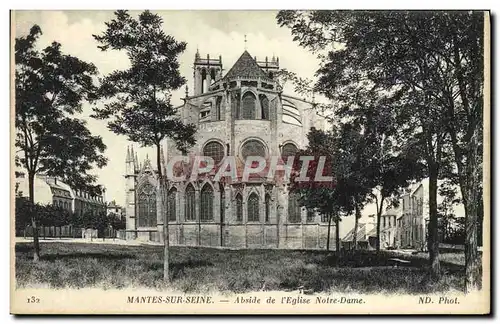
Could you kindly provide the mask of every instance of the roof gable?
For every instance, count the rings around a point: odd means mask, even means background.
[[[257,63],[246,50],[245,50],[240,57],[223,78],[226,79],[236,77],[242,77],[257,78],[259,77],[268,79],[266,73],[259,67]]]

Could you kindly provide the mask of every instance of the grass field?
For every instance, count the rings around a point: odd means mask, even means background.
[[[410,256],[397,256],[411,261],[411,265],[407,267],[392,268],[388,259],[395,255],[388,252],[359,251],[339,258],[334,252],[285,250],[225,250],[209,248],[185,247],[171,247],[171,262],[170,266],[172,281],[168,289],[189,293],[218,291],[240,293],[261,290],[275,290],[286,291],[295,290],[300,286],[315,292],[337,292],[382,293],[401,292],[417,294],[456,290],[462,290],[464,271],[463,260],[458,255],[447,257],[454,262],[442,261],[443,278],[437,283],[429,282],[425,267],[428,261],[424,255]],[[105,289],[116,288],[165,288],[162,283],[163,267],[161,246],[134,246],[103,244],[65,243],[41,243],[41,261],[35,264],[32,260],[32,243],[16,243],[16,273],[17,287],[77,288],[94,287]]]

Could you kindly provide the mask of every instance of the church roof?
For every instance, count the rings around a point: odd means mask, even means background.
[[[264,78],[268,78],[266,74],[258,65],[254,58],[253,59],[246,49],[240,57],[223,78],[226,79],[236,77],[242,77],[257,78],[259,77]]]

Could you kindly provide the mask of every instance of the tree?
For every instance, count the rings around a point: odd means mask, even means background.
[[[325,183],[314,181],[320,159],[325,157],[325,162],[323,171],[323,175],[328,176],[333,176],[334,164],[333,158],[335,150],[336,138],[334,132],[326,132],[312,128],[307,135],[308,141],[308,145],[305,150],[300,150],[296,153],[293,166],[294,172],[291,173],[290,184],[290,192],[294,192],[300,194],[300,204],[304,206],[308,209],[314,210],[328,217],[327,250],[330,250],[331,225],[333,219],[338,230],[340,219],[338,201],[338,192],[333,182]],[[300,160],[300,156],[313,156],[314,160],[309,162],[307,173],[307,177],[312,180],[305,182],[297,181],[302,166]],[[337,230],[336,241],[336,251],[340,251],[340,240]]]
[[[329,234],[331,221],[334,220],[338,229],[341,214],[349,215],[354,212],[355,221],[354,234],[358,232],[358,223],[363,206],[369,201],[369,195],[371,187],[366,176],[369,158],[364,154],[368,151],[355,141],[360,133],[349,125],[342,125],[338,127],[334,127],[332,131],[328,132],[312,128],[308,134],[308,148],[297,153],[294,166],[294,170],[300,170],[302,166],[297,156],[313,156],[314,160],[309,163],[308,177],[314,180],[321,157],[325,158],[323,175],[333,177],[333,182],[329,183],[310,181],[305,183],[296,181],[298,172],[292,173],[291,182],[291,189],[300,193],[302,204],[309,208],[314,208],[329,217]],[[358,246],[355,234],[353,240],[354,250]],[[337,233],[337,248],[340,248],[340,241]]]
[[[172,36],[165,34],[162,28],[163,21],[161,17],[148,11],[141,13],[137,19],[132,18],[127,11],[115,11],[115,18],[106,24],[106,30],[100,35],[94,35],[102,51],[115,50],[127,52],[130,62],[130,66],[127,70],[115,71],[103,78],[99,95],[111,101],[102,108],[95,108],[95,117],[99,119],[111,119],[108,123],[108,128],[117,134],[125,135],[129,140],[139,143],[144,146],[152,146],[156,147],[158,177],[160,184],[160,194],[163,208],[164,240],[164,281],[169,282],[169,247],[168,222],[166,218],[165,206],[166,202],[165,195],[167,185],[162,169],[162,153],[161,144],[164,139],[169,138],[175,142],[179,150],[184,151],[195,143],[194,135],[196,129],[194,125],[185,125],[171,104],[171,91],[179,88],[185,83],[185,79],[180,75],[178,57],[186,49],[186,43],[176,41]]]
[[[395,207],[399,202],[399,198],[403,189],[408,187],[413,180],[420,180],[424,174],[424,167],[415,152],[405,147],[399,147],[394,116],[390,107],[378,101],[375,105],[364,96],[358,96],[357,102],[353,105],[342,107],[337,112],[338,117],[347,119],[349,124],[356,124],[363,129],[358,145],[365,147],[368,152],[365,156],[369,161],[369,166],[366,170],[365,176],[373,190],[371,196],[376,204],[376,250],[380,251],[380,234],[381,218],[385,207]]]
[[[15,197],[15,225],[16,233],[18,233],[25,230],[31,221],[31,212],[33,211],[33,207],[31,202],[28,198],[24,197]]]
[[[443,198],[442,202],[438,205],[438,216],[440,220],[440,227],[442,234],[444,242],[448,241],[450,237],[452,229],[451,227],[455,221],[455,215],[453,207],[461,201],[456,197],[457,193],[456,188],[449,182],[443,182],[439,187],[438,191],[439,195]]]
[[[321,53],[322,65],[319,71],[318,91],[330,98],[346,103],[364,91],[375,91],[378,98],[386,100],[395,111],[400,137],[408,148],[420,151],[429,179],[429,205],[430,209],[429,236],[429,248],[431,273],[434,278],[440,277],[437,220],[437,180],[448,162],[446,149],[451,146],[455,155],[454,162],[461,179],[460,184],[466,207],[466,217],[468,221],[466,247],[466,290],[477,287],[478,281],[477,235],[476,226],[478,193],[481,168],[481,138],[483,67],[483,14],[476,12],[340,12],[318,11],[308,12],[282,11],[277,15],[278,23],[291,29],[295,39],[303,46]]]
[[[15,118],[16,138],[15,145],[18,149],[16,161],[28,171],[29,199],[34,204],[34,183],[36,174],[41,173],[61,178],[73,188],[86,190],[90,192],[99,193],[100,187],[93,185],[97,177],[87,173],[95,167],[101,168],[108,162],[103,153],[106,147],[99,136],[93,136],[87,128],[85,122],[71,116],[82,111],[82,102],[93,100],[95,89],[93,78],[97,73],[96,67],[73,56],[62,54],[60,43],[54,42],[40,52],[36,47],[36,42],[41,34],[40,26],[34,25],[27,36],[16,38],[15,45]],[[39,260],[40,252],[36,212],[31,214],[34,233],[34,261]]]

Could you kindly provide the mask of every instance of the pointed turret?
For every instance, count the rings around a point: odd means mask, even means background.
[[[133,155],[132,155],[130,146],[127,146],[127,150],[125,162],[125,175],[132,175],[134,174],[134,170]]]
[[[139,167],[138,157],[137,152],[135,152],[134,161],[134,166],[136,171],[138,172],[140,170]]]
[[[127,153],[125,162],[127,163],[131,161],[131,157],[130,146],[127,146]]]

